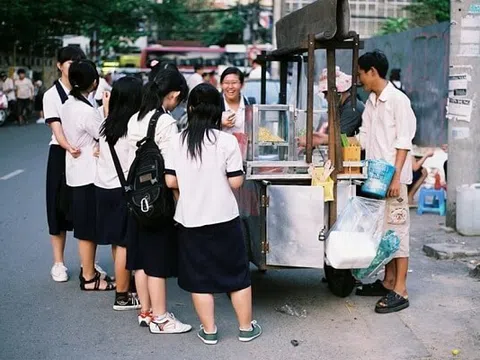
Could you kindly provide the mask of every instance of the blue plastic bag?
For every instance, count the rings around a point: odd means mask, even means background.
[[[390,261],[394,254],[398,251],[400,244],[400,240],[394,231],[388,230],[382,238],[379,245],[376,255],[369,267],[365,269],[354,269],[352,272],[354,277],[360,280],[371,276],[376,274],[378,270]]]
[[[385,198],[389,187],[395,172],[395,167],[384,160],[368,160],[367,179],[362,186],[362,191],[371,195],[377,198]]]

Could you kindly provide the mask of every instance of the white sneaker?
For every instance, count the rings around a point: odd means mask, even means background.
[[[150,324],[152,320],[153,315],[152,315],[151,311],[147,311],[149,312],[141,312],[138,316],[138,322],[140,327],[149,327]]]
[[[67,274],[68,269],[65,267],[63,263],[55,263],[52,267],[50,272],[52,279],[56,282],[64,282],[68,281],[68,272]]]
[[[150,323],[149,328],[151,333],[158,334],[167,334],[184,333],[189,331],[192,329],[192,325],[184,324],[175,317],[173,313],[167,313],[167,315],[164,319],[159,321],[153,320]]]

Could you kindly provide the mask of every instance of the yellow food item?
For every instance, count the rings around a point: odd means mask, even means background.
[[[285,142],[283,141],[285,140],[280,137],[272,134],[267,128],[261,127],[260,126],[259,131],[258,140],[261,142]]]

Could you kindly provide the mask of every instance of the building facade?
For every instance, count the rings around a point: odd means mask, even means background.
[[[407,12],[403,9],[413,1],[410,0],[349,0],[351,16],[350,28],[359,33],[362,38],[367,38],[376,35],[379,31],[384,21],[389,18],[407,17]],[[282,9],[282,16],[294,11],[314,1],[315,0],[275,0],[275,6],[281,5]]]

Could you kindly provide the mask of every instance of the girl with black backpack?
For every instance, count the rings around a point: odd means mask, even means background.
[[[159,221],[157,227],[148,227],[140,220],[143,210],[148,216],[151,199],[150,194],[141,199],[141,209],[136,208],[130,212],[127,224],[127,268],[135,273],[136,288],[141,304],[141,312],[138,317],[139,326],[149,327],[151,333],[159,334],[166,333],[183,333],[191,330],[191,326],[181,322],[172,314],[167,312],[166,295],[166,278],[177,276],[177,246],[176,231],[172,216],[164,221]],[[129,179],[137,169],[133,165],[138,164],[140,160],[135,157],[141,153],[141,144],[145,142],[146,134],[151,132],[155,145],[155,150],[151,148],[152,144],[148,142],[149,149],[158,154],[158,148],[163,158],[168,157],[167,151],[172,137],[178,132],[176,122],[169,112],[176,108],[188,95],[188,89],[185,79],[177,70],[167,69],[161,69],[152,81],[145,86],[141,106],[139,112],[132,116],[128,124],[127,138],[129,145]],[[138,183],[149,184],[153,185],[152,180],[158,181],[158,175],[164,180],[163,174],[155,174],[147,173],[138,177]]]
[[[122,184],[117,171],[114,156],[124,176],[128,173],[128,158],[129,146],[127,137],[128,121],[140,108],[142,97],[142,81],[136,77],[126,76],[114,82],[110,96],[104,97],[103,103],[104,111],[107,116],[100,129],[99,148],[95,186],[97,222],[97,242],[103,244],[111,244],[114,256],[115,268],[116,292],[113,310],[120,310],[141,309],[137,297],[129,293],[130,279],[130,273],[126,268],[126,239],[127,205]]]

